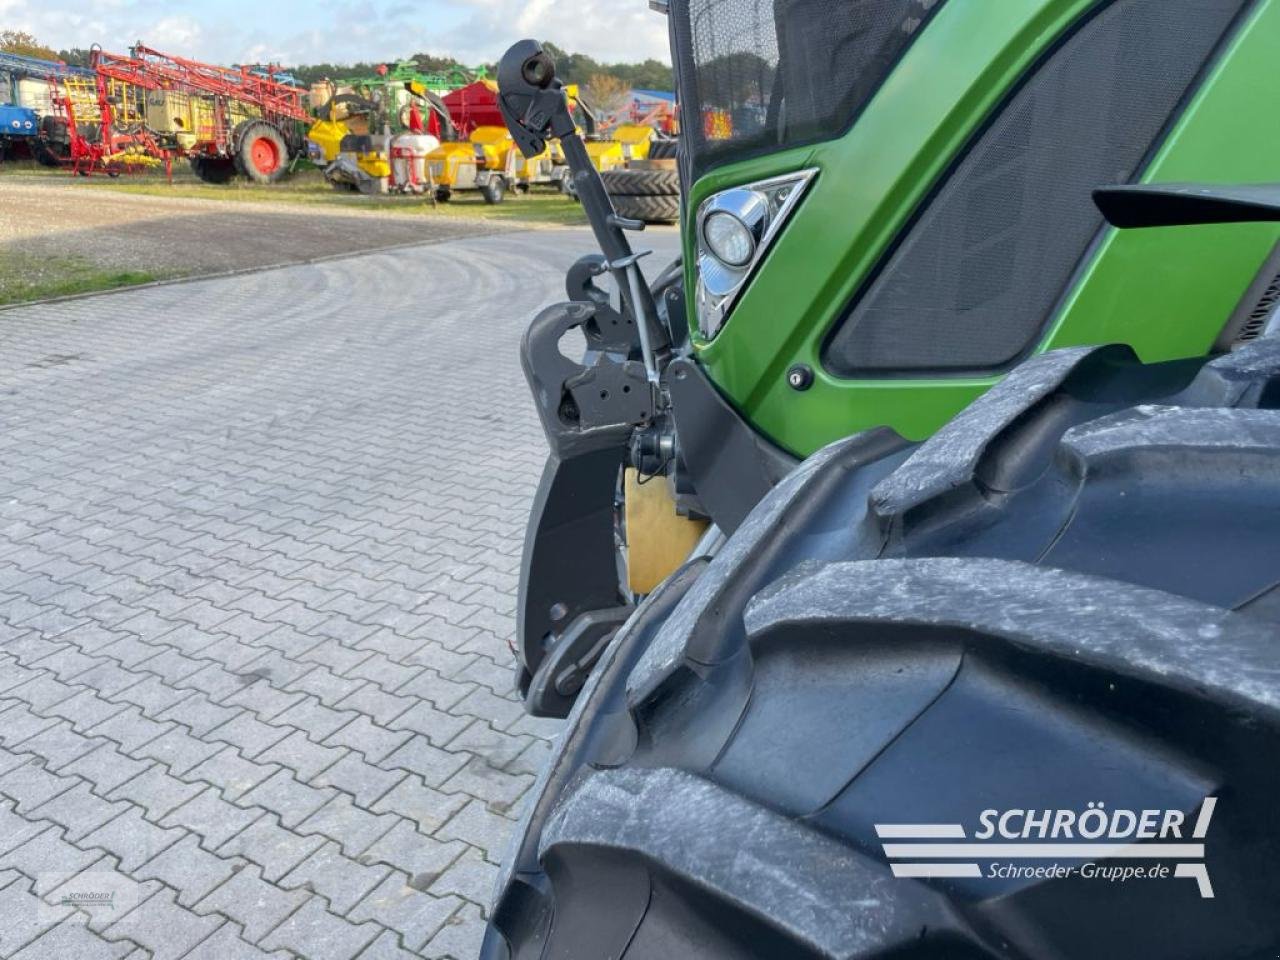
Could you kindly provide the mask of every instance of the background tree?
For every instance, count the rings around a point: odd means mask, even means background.
[[[593,73],[582,87],[590,105],[606,114],[611,113],[625,106],[631,99],[631,86],[615,75],[608,73]]]
[[[91,66],[90,59],[90,50],[76,47],[57,51],[56,58],[70,65],[87,68]]]
[[[767,102],[772,89],[775,67],[753,52],[735,52],[708,60],[699,66],[699,84],[704,106],[731,110],[746,106],[762,106]]]
[[[53,49],[42,44],[31,34],[25,31],[11,29],[0,31],[0,51],[18,55],[46,59],[57,59],[58,55]]]
[[[673,90],[672,68],[652,58],[639,63],[604,64],[585,54],[571,53],[550,42],[545,42],[544,47],[557,63],[557,75],[566,82],[589,86],[598,77],[607,76],[616,81],[626,90],[635,89]],[[325,78],[333,79],[373,75],[378,63],[359,62],[347,64],[321,63],[296,65],[289,69],[305,85]],[[471,75],[476,66],[484,66],[490,78],[496,77],[496,64],[471,65],[461,63],[455,57],[419,51],[410,57],[424,73],[450,73],[457,70]]]

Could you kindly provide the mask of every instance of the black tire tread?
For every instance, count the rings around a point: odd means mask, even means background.
[[[618,919],[621,958],[692,957],[1120,957],[1140,938],[1147,957],[1251,955],[1280,940],[1280,921],[1264,905],[1280,884],[1261,880],[1280,847],[1266,799],[1280,789],[1280,773],[1259,759],[1280,752],[1280,645],[1275,640],[1280,550],[1280,339],[1262,339],[1226,357],[1142,366],[1126,347],[1083,348],[1046,355],[1023,365],[928,441],[913,448],[881,430],[838,441],[807,460],[759,505],[654,634],[625,677],[602,682],[574,711],[594,718],[571,732],[556,777],[558,799],[538,798],[543,814],[514,869],[542,881],[520,887],[559,919],[548,927],[521,927],[515,901],[501,902],[488,943],[504,930],[511,956],[596,956],[610,879],[653,891],[642,910]],[[1214,900],[1202,900],[1188,881],[1105,890],[1076,886],[1056,900],[1035,884],[961,885],[890,877],[869,824],[879,817],[907,823],[949,822],[991,805],[1060,806],[1062,784],[1121,794],[1137,783],[1192,819],[1205,796],[1230,794],[1215,823]],[[793,874],[815,918],[833,905],[873,901],[886,929],[941,895],[943,921],[921,923],[914,942],[868,935],[853,944],[821,939],[795,913],[768,905],[772,858],[820,842],[841,845],[848,860],[877,868],[843,883],[834,869],[808,880]],[[742,851],[746,837],[761,878],[756,901],[720,878],[716,857]]]
[[[673,159],[677,157],[678,145],[678,140],[656,136],[650,143],[648,159]]]
[[[621,217],[640,220],[649,223],[673,223],[680,219],[680,199],[678,195],[651,196],[643,195],[613,195],[611,199],[616,214]]]
[[[190,157],[189,161],[190,167],[197,178],[206,183],[222,185],[231,182],[237,174],[237,168],[233,161],[219,157]]]
[[[650,169],[615,169],[603,171],[600,175],[606,190],[611,196],[678,196],[680,192],[680,184],[678,172],[674,170]]]

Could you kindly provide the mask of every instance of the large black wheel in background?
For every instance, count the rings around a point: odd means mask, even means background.
[[[648,158],[652,160],[663,159],[673,159],[677,157],[678,145],[678,140],[673,138],[655,137],[650,143]]]
[[[236,127],[232,137],[235,148],[234,165],[247,178],[258,183],[274,183],[281,179],[287,172],[291,157],[291,153],[283,133],[273,124],[264,120],[245,121]]]
[[[48,167],[59,167],[71,157],[70,135],[67,123],[54,115],[41,118],[38,137],[34,138],[31,148],[34,157],[39,164]]]
[[[482,957],[494,958],[983,958],[1262,958],[1280,946],[1280,831],[1273,799],[1280,794],[1280,443],[1280,340],[1266,339],[1220,358],[1141,366],[1126,347],[1067,349],[1028,361],[923,445],[909,445],[889,431],[870,431],[829,446],[806,461],[756,508],[713,561],[691,561],[644,603],[603,655],[540,782],[505,868]],[[1140,880],[894,876],[888,862],[962,861],[887,849],[876,825],[958,824],[971,841],[984,809],[1088,809],[1177,811],[1185,840],[1204,821],[1203,856],[1184,851],[1185,876]],[[1146,867],[1165,859],[1100,861]]]
[[[609,195],[678,196],[680,191],[679,173],[674,169],[629,169],[624,168],[603,171],[599,176]]]
[[[680,199],[678,195],[619,195],[610,196],[616,214],[622,217],[641,220],[648,223],[672,223],[679,220],[680,212]]]
[[[212,184],[225,184],[233,180],[237,173],[235,162],[231,158],[215,157],[192,157],[188,159],[192,170],[197,177],[204,182]]]

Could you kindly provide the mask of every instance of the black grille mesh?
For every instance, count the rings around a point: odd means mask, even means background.
[[[1246,0],[1115,0],[1064,41],[1017,91],[938,191],[828,343],[825,360],[831,371],[848,376],[907,371],[952,371],[996,368],[1010,363],[1032,346],[1102,222],[1089,196],[1095,186],[1132,180],[1160,133]]]
[[[683,121],[697,175],[712,165],[760,152],[838,136],[874,91],[943,0],[691,0],[681,5],[674,21]]]
[[[1259,337],[1267,325],[1280,309],[1280,275],[1276,275],[1265,289],[1246,318],[1235,339],[1234,345],[1243,344]]]

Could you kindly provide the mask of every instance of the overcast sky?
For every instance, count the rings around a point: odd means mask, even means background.
[[[74,0],[0,0],[0,28],[28,30],[44,43],[57,49],[98,45],[118,53],[137,40],[162,51],[224,63],[269,61],[291,64],[313,62],[393,61],[419,51],[451,55],[469,64],[496,60],[511,42],[527,36],[550,40],[572,51],[583,52],[607,62],[632,61],[653,57],[669,62],[665,18],[648,10],[646,0],[441,0],[365,2],[357,0]]]

